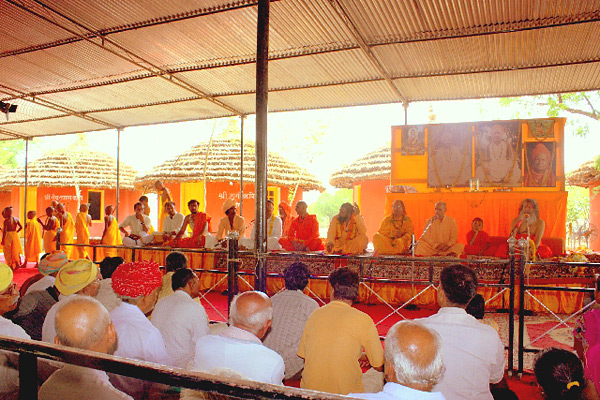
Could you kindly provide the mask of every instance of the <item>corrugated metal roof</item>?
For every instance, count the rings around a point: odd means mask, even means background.
[[[600,0],[563,1],[559,0],[280,0],[271,2],[270,24],[269,111],[282,111],[396,102],[510,96],[600,89]],[[59,134],[147,124],[254,113],[256,33],[257,13],[256,0],[140,0],[133,2],[117,0],[4,0],[0,9],[0,100],[18,104],[19,112],[8,121],[0,120],[0,139]]]

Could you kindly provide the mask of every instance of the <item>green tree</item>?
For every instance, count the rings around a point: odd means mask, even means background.
[[[310,212],[316,214],[321,230],[326,229],[329,225],[331,218],[339,212],[340,205],[346,202],[352,202],[353,196],[353,191],[350,189],[339,189],[333,194],[323,191],[314,204],[313,202],[309,207]]]
[[[566,189],[568,191],[567,212],[567,223],[583,222],[588,220],[590,211],[589,196],[589,189],[575,186],[567,186]]]
[[[590,132],[590,128],[600,122],[600,91],[592,91],[588,92],[581,92],[533,96],[529,96],[514,98],[504,98],[500,99],[500,104],[504,106],[517,108],[516,117],[525,117],[533,115],[534,111],[543,110],[550,117],[555,117],[569,115],[576,115],[586,117],[582,120],[576,120],[569,119],[567,123],[572,125],[576,135],[585,136]]]
[[[20,164],[17,158],[21,155],[19,154],[25,150],[25,140],[8,140],[0,142],[0,166],[7,168],[15,168]]]

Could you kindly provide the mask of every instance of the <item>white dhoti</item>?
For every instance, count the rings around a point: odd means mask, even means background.
[[[143,231],[140,235],[140,239],[135,240],[129,237],[124,237],[122,240],[123,245],[127,247],[137,247],[145,245],[151,243],[154,239],[154,235],[152,234],[148,234],[144,232]]]
[[[267,238],[267,250],[280,250],[283,248],[282,247],[279,242],[279,238],[274,236],[271,236]],[[248,249],[253,250],[255,247],[255,241],[254,239],[246,238],[241,238],[239,242],[240,246],[244,246]]]

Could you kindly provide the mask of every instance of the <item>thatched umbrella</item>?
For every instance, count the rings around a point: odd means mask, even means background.
[[[115,189],[117,185],[116,160],[108,154],[83,147],[79,147],[72,150],[63,149],[55,150],[50,154],[28,164],[28,186],[63,187],[71,187],[75,186],[96,189]],[[24,186],[24,168],[18,168],[8,171],[0,176],[0,190],[13,187]],[[133,184],[136,173],[130,166],[120,162],[120,178],[119,185],[121,189],[134,190]]]
[[[135,186],[145,192],[152,191],[156,180],[161,180],[166,183],[201,182],[237,182],[240,178],[240,153],[241,143],[239,139],[225,139],[219,138],[208,142],[202,143],[181,154],[177,157],[166,161],[158,166],[151,172],[136,179]],[[321,182],[313,175],[304,169],[273,152],[269,152],[267,161],[268,169],[268,184],[277,186],[296,187],[296,185],[304,190],[324,190]],[[248,141],[244,141],[244,164],[243,177],[244,183],[254,184],[255,176],[255,143]]]
[[[367,180],[389,180],[391,169],[391,149],[389,145],[380,148],[356,160],[349,165],[333,173],[330,178],[330,184],[335,187],[340,188],[352,188],[354,183]]]
[[[584,163],[577,169],[568,173],[566,179],[568,185],[584,187],[589,187],[591,183],[600,181],[600,170],[599,170],[595,159],[588,161]]]

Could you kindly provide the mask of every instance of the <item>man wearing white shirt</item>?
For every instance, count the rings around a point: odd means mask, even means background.
[[[227,369],[235,371],[248,379],[265,383],[281,385],[284,375],[284,361],[279,354],[263,345],[261,341],[271,326],[273,311],[271,301],[263,292],[249,291],[238,295],[233,299],[229,318],[230,326],[218,335],[206,335],[197,340],[195,356],[190,369],[207,372],[216,371]]]
[[[116,269],[111,278],[114,292],[123,302],[109,313],[119,339],[118,347],[114,354],[118,356],[172,366],[174,365],[173,358],[168,354],[161,332],[144,316],[152,311],[156,303],[161,285],[161,274],[158,264],[152,261],[140,261],[122,264]],[[150,390],[151,382],[115,375],[110,378],[116,387],[137,399],[143,398],[146,392]]]
[[[181,228],[183,224],[185,217],[183,214],[176,212],[175,203],[172,201],[168,201],[170,202],[165,203],[165,210],[168,212],[163,221],[163,242],[171,239],[177,235]]]
[[[267,250],[280,250],[282,247],[279,242],[282,234],[282,223],[281,218],[273,214],[274,210],[274,203],[270,198],[266,202],[266,221],[265,230],[267,234]],[[255,221],[252,228],[250,238],[243,238],[239,241],[241,245],[249,249],[254,249],[255,245],[256,231],[256,221]]]
[[[135,214],[128,216],[119,226],[119,230],[125,235],[122,240],[123,245],[130,247],[141,246],[152,242],[155,235],[147,233],[151,230],[151,221],[149,217],[144,214],[144,206],[141,202],[137,202],[134,206]],[[128,232],[124,229],[128,227],[130,228],[130,232]]]
[[[438,313],[429,317],[417,320],[425,326],[438,332],[442,340],[442,348],[445,371],[443,378],[434,388],[435,391],[441,391],[448,400],[468,399],[473,400],[493,400],[490,391],[490,383],[497,383],[502,380],[504,373],[504,346],[495,329],[480,322],[470,315],[466,313],[465,309],[470,300],[476,295],[478,282],[476,274],[472,269],[460,264],[446,266],[442,271],[436,299],[441,307]]]
[[[200,286],[199,279],[191,269],[178,269],[171,278],[171,285],[174,293],[159,300],[152,314],[152,324],[158,328],[164,338],[167,351],[174,360],[174,365],[181,368],[185,368],[190,360],[194,357],[195,344],[200,337],[209,334],[208,318],[203,306],[193,299],[199,296]]]

